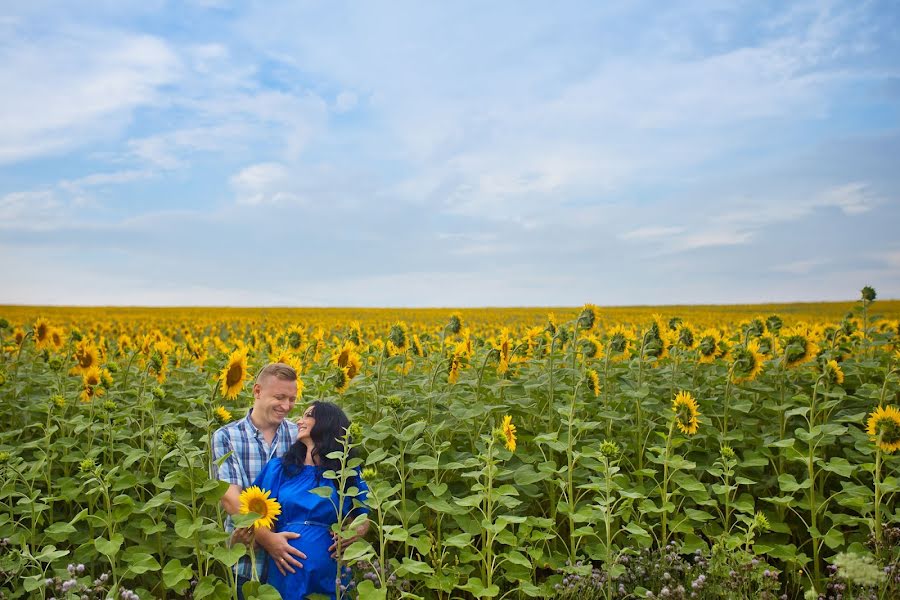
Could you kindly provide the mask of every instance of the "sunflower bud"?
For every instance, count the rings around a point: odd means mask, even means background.
[[[618,446],[615,442],[608,440],[604,440],[601,444],[599,450],[601,455],[605,457],[608,460],[612,460],[618,457],[620,453],[620,450]]]
[[[364,481],[369,482],[373,482],[377,478],[379,474],[377,469],[373,467],[365,467],[361,472],[361,476]]]
[[[60,409],[64,409],[67,403],[65,397],[61,395],[58,394],[51,396],[50,400],[51,404]]]
[[[388,337],[390,341],[399,352],[405,350],[407,342],[407,335],[403,326],[399,323],[393,325],[389,331]]]
[[[0,452],[0,465],[7,463],[10,459],[12,455],[8,452],[2,451],[4,452]]]
[[[79,462],[79,471],[83,474],[92,475],[96,469],[96,464],[94,458],[86,458]]]
[[[106,400],[103,404],[102,408],[107,411],[111,413],[115,411],[117,409],[117,405],[114,401],[110,400]]]
[[[63,367],[63,362],[58,356],[54,356],[49,359],[48,365],[51,370],[55,372],[59,372]]]
[[[80,331],[76,329],[72,329],[70,333],[70,337],[71,341],[75,342],[79,342],[83,340],[83,335]]]
[[[757,512],[754,518],[754,523],[757,528],[761,531],[767,531],[771,529],[771,526],[766,516],[761,512]]]
[[[736,454],[732,447],[727,445],[723,445],[720,449],[720,453],[722,457],[727,460],[731,460],[735,458]]]
[[[167,427],[162,430],[160,435],[160,439],[165,446],[171,448],[177,445],[179,438],[178,433],[172,428]]]
[[[347,434],[351,441],[360,441],[362,437],[362,429],[361,425],[357,422],[353,422],[347,429]]]
[[[869,303],[873,302],[876,298],[876,293],[875,289],[870,286],[864,286],[861,291],[861,298],[865,303]]]
[[[391,395],[386,398],[384,402],[387,407],[395,410],[399,408],[403,405],[403,401],[400,395]]]
[[[0,329],[9,329],[10,325],[8,320],[4,318],[0,318]]]
[[[157,399],[161,400],[166,397],[166,393],[164,389],[159,386],[155,386],[157,387],[152,388],[151,392],[153,396]]]

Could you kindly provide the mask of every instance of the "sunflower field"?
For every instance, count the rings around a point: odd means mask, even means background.
[[[880,301],[869,286],[854,303],[703,307],[423,310],[329,309],[185,309],[0,307],[0,598],[234,598],[232,566],[248,549],[228,544],[220,500],[227,485],[212,479],[211,434],[223,424],[247,414],[254,374],[268,362],[285,362],[300,372],[302,393],[291,419],[315,399],[338,402],[354,421],[344,446],[357,452],[369,488],[369,536],[346,547],[339,561],[354,573],[342,596],[364,600],[412,599],[813,598],[900,598],[900,325],[900,301]],[[254,598],[278,598],[274,589],[256,585]]]

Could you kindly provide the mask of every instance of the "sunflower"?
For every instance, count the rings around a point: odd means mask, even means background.
[[[82,372],[83,385],[86,387],[93,387],[99,385],[102,380],[101,370],[97,366],[93,366]]]
[[[388,336],[389,342],[389,347],[394,355],[402,353],[407,349],[409,340],[408,328],[406,324],[402,322],[397,322],[390,328]]]
[[[593,393],[594,397],[598,397],[600,394],[600,387],[599,376],[597,372],[592,369],[586,370],[586,379],[588,383],[590,391]]]
[[[610,357],[614,361],[626,359],[630,354],[633,344],[634,336],[631,330],[621,325],[616,325],[608,330],[607,339],[607,348],[609,349]]]
[[[413,355],[420,357],[426,356],[426,352],[418,336],[414,334],[412,337],[412,342],[411,346]]]
[[[583,356],[587,359],[598,357],[602,350],[602,345],[598,339],[592,334],[588,334],[580,339],[579,342]]]
[[[223,397],[227,399],[234,399],[240,392],[248,375],[248,367],[247,350],[239,348],[232,353],[229,358],[227,363],[220,374],[221,390]]]
[[[450,362],[450,366],[448,374],[448,384],[454,384],[458,382],[461,366],[461,356],[458,352],[454,352],[451,357]]]
[[[353,379],[360,370],[360,356],[356,350],[356,346],[353,342],[348,340],[332,355],[332,362],[337,366],[341,368],[346,368],[349,379]]]
[[[35,344],[37,348],[41,349],[49,345],[50,341],[50,337],[51,327],[48,320],[44,318],[38,318],[34,325],[34,334]]]
[[[351,379],[348,372],[350,368],[346,367],[338,367],[334,372],[331,378],[334,384],[334,388],[337,393],[342,394],[349,388]]]
[[[355,320],[350,322],[349,326],[348,339],[358,346],[362,343],[362,336],[361,327],[359,321]]]
[[[232,420],[232,415],[226,408],[222,406],[218,406],[214,412],[215,419],[222,424],[226,424]]]
[[[597,320],[597,307],[592,304],[585,304],[582,309],[582,310],[577,318],[576,326],[580,329],[592,330]]]
[[[842,385],[844,381],[844,374],[839,364],[836,360],[829,360],[825,365],[823,374],[825,379],[829,384],[836,385]]]
[[[53,349],[57,351],[61,349],[65,342],[63,329],[57,327],[53,327],[50,331],[49,336],[49,344]]]
[[[808,332],[803,328],[799,327],[792,330],[788,331],[780,341],[785,363],[787,367],[795,367],[810,360],[815,357],[818,351],[818,347],[811,339]]]
[[[721,339],[720,333],[714,329],[706,329],[700,334],[697,346],[699,354],[699,362],[704,363],[710,363],[714,362],[718,355],[719,351],[719,343]]]
[[[273,351],[269,356],[270,363],[280,363],[290,366],[299,376],[303,369],[302,360],[287,347],[277,351]]]
[[[240,492],[239,503],[239,513],[244,514],[255,513],[260,516],[254,521],[253,525],[254,529],[261,528],[271,529],[281,511],[280,503],[274,498],[270,498],[271,491],[265,491],[257,486],[252,486]]]
[[[13,338],[15,342],[16,346],[21,346],[26,336],[25,331],[21,328],[16,328],[13,333]]]
[[[700,415],[696,401],[689,392],[680,391],[676,396],[672,404],[672,408],[675,418],[675,423],[680,431],[686,434],[691,435],[696,434],[699,428],[698,416]]]
[[[555,314],[551,312],[547,314],[547,323],[545,327],[545,330],[552,335],[556,334],[558,326],[557,322],[557,318]]]
[[[498,360],[497,373],[501,375],[508,373],[511,359],[512,343],[509,330],[507,328],[503,328],[499,337],[494,344],[494,348],[498,353]]]
[[[890,405],[886,407],[879,406],[874,412],[870,413],[867,423],[867,432],[871,440],[877,444],[883,452],[892,453],[900,448],[900,412],[893,406]]]
[[[514,452],[516,448],[516,427],[512,422],[512,417],[509,415],[505,415],[502,420],[500,429],[505,439],[505,443],[506,447],[509,451]]]
[[[83,374],[99,364],[99,350],[85,338],[77,343],[74,352],[74,357],[76,361],[76,365],[71,369],[70,374]]]
[[[682,323],[678,325],[676,333],[677,344],[686,349],[693,349],[697,344],[697,339],[693,330],[688,324]]]
[[[732,383],[743,383],[751,381],[755,379],[763,369],[764,356],[759,352],[759,341],[754,339],[750,341],[747,346],[736,346],[732,351],[733,360]]]

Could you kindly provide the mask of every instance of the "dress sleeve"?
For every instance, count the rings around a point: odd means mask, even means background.
[[[272,492],[272,497],[277,495],[277,489],[280,485],[281,462],[280,458],[273,458],[266,463],[254,481],[253,485]]]
[[[213,437],[213,467],[216,471],[215,475],[217,479],[236,485],[242,486],[242,480],[238,460],[234,453],[230,438],[224,429],[217,430]],[[220,464],[216,465],[220,459],[230,453],[230,455]]]

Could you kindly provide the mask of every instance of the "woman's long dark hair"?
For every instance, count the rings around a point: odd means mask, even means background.
[[[336,451],[343,451],[343,446],[338,439],[344,436],[351,423],[344,411],[336,404],[329,402],[316,401],[312,403],[312,416],[316,421],[309,434],[313,444],[312,455],[313,462],[317,462],[319,467],[319,475],[325,470],[340,470],[340,460],[327,458],[329,453]],[[283,470],[288,477],[293,476],[300,472],[306,461],[308,449],[304,443],[298,439],[292,445],[282,458]],[[350,457],[355,456],[355,451],[351,448]]]

